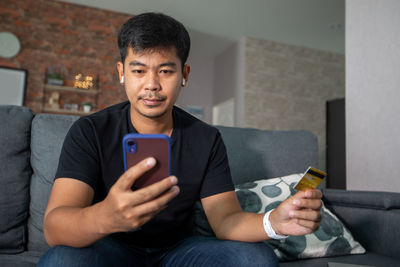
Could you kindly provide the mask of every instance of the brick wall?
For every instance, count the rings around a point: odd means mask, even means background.
[[[246,38],[245,51],[245,82],[244,105],[244,116],[245,126],[263,129],[282,130],[303,129],[311,131],[318,136],[319,144],[319,166],[325,170],[326,136],[326,100],[344,97],[345,93],[345,55],[320,51],[312,49],[251,38]]]
[[[119,53],[117,45],[117,35],[120,27],[131,15],[123,14],[110,11],[97,9],[51,0],[0,0],[0,31],[8,31],[14,33],[19,39],[21,43],[21,51],[16,57],[9,59],[0,58],[0,65],[29,70],[25,105],[31,108],[36,112],[41,112],[43,101],[44,92],[43,88],[46,81],[46,71],[48,66],[61,66],[65,68],[65,82],[71,86],[76,73],[81,73],[88,75],[96,75],[100,92],[98,96],[98,107],[103,108],[126,99],[125,92],[119,84],[116,68],[116,63],[119,59]],[[72,93],[62,93],[63,103],[79,103],[90,100],[89,96]]]

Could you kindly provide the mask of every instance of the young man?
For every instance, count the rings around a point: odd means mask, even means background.
[[[284,202],[268,215],[243,212],[236,197],[231,179],[225,147],[218,131],[174,106],[181,88],[187,84],[191,67],[185,64],[189,52],[190,44],[189,36],[183,25],[172,18],[162,14],[146,13],[131,18],[123,25],[118,38],[121,60],[117,65],[120,81],[124,85],[129,101],[108,108],[92,115],[79,119],[71,128],[64,143],[55,180],[44,219],[44,232],[47,241],[52,248],[42,257],[39,266],[251,266],[277,266],[278,262],[271,248],[259,241],[290,235],[303,235],[315,231],[319,226],[322,193],[318,190],[300,192]],[[155,158],[147,158],[123,173],[122,140],[124,135],[132,132],[147,134],[163,133],[172,138],[172,176],[140,190],[131,190],[135,180],[156,165]],[[200,199],[208,219],[218,239],[193,236],[193,205]],[[265,229],[264,222],[270,225]]]

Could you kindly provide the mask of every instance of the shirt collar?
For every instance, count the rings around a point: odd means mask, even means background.
[[[173,130],[171,136],[171,146],[173,146],[175,142],[175,141],[180,133],[180,129],[179,124],[180,126],[179,118],[177,114],[177,110],[175,106],[174,106],[172,111],[173,115]],[[134,127],[131,120],[131,115],[130,111],[131,107],[131,104],[129,104],[126,113],[127,111],[127,116],[128,132],[131,133],[138,133],[136,129]]]

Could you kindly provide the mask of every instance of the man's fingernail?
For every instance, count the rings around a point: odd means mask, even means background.
[[[293,201],[294,206],[295,205],[299,205],[300,204],[300,200],[296,199]]]
[[[289,211],[289,215],[290,217],[294,217],[294,211]]]
[[[170,179],[171,183],[173,184],[177,184],[177,178],[175,176],[171,176]]]
[[[174,192],[177,193],[179,193],[180,190],[178,186],[174,186],[170,189]]]
[[[148,158],[146,161],[146,165],[150,167],[153,167],[156,163],[155,159],[153,158]]]
[[[305,194],[306,197],[308,198],[312,197],[312,192],[310,191],[306,191]]]

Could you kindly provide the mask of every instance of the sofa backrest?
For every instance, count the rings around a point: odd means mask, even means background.
[[[30,161],[30,148],[31,122],[34,115],[32,111],[26,107],[8,106],[0,105],[0,254],[5,253],[16,253],[24,251],[27,236],[26,227],[26,221],[28,217],[29,195],[29,186],[31,174]]]
[[[79,117],[73,116],[46,114],[37,114],[32,121],[31,144],[31,164],[33,171],[31,180],[30,193],[31,198],[30,205],[30,216],[28,222],[29,237],[27,246],[29,251],[36,251],[43,252],[47,250],[48,246],[44,238],[43,231],[43,217],[48,201],[58,164],[59,156],[64,139],[69,129],[73,123]]]
[[[227,149],[228,157],[233,180],[235,184],[240,184],[246,182],[262,179],[266,179],[278,177],[296,173],[302,173],[310,166],[318,167],[318,144],[316,135],[310,132],[302,130],[281,131],[231,127],[217,126],[221,134]]]

